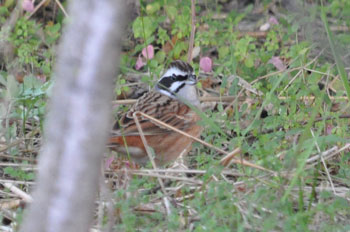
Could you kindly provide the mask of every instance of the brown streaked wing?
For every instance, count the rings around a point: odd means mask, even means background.
[[[114,127],[112,134],[114,136],[118,136],[122,135],[126,136],[139,134],[137,128],[133,118],[133,112],[139,111],[144,113],[179,129],[185,129],[195,123],[192,119],[190,109],[187,105],[169,97],[157,92],[152,91],[148,93],[143,96],[134,104],[130,110],[123,115],[119,123],[117,121]],[[169,133],[169,129],[161,127],[157,125],[148,119],[141,117],[140,119],[140,123],[146,136],[149,135],[165,133]]]

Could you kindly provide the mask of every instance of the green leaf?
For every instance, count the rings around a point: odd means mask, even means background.
[[[345,88],[348,99],[350,100],[350,86],[346,71],[345,70],[343,62],[337,51],[336,52],[335,42],[332,31],[331,31],[327,20],[325,11],[323,5],[323,1],[321,1],[321,18],[323,22],[325,29],[326,30],[329,42],[332,52],[334,58],[336,63],[337,68],[343,82],[343,84]]]
[[[19,86],[17,81],[15,80],[14,76],[10,75],[8,76],[7,77],[7,85],[6,83],[7,91],[7,99],[13,99],[17,97],[19,93]]]
[[[246,67],[251,68],[254,66],[254,58],[251,56],[247,56],[244,62]]]
[[[219,59],[225,59],[226,57],[229,53],[229,48],[226,46],[223,46],[219,47],[218,51],[219,55]]]
[[[0,7],[0,16],[3,16],[8,14],[9,13],[7,8],[5,7]]]
[[[155,56],[155,60],[159,61],[157,62],[159,63],[163,63],[165,59],[166,55],[164,51],[161,50],[157,52]]]
[[[160,10],[160,4],[158,2],[154,2],[156,3],[148,4],[146,7],[146,13],[149,14],[153,14]]]
[[[32,172],[29,173],[25,175],[25,180],[30,181],[30,180],[34,180],[35,178],[35,174]]]
[[[165,7],[165,9],[167,14],[170,19],[170,20],[174,20],[178,13],[177,8],[173,6],[169,6]]]
[[[15,3],[17,1],[13,0],[5,0],[4,6],[7,8],[8,8],[12,7]]]
[[[29,88],[40,88],[42,86],[42,82],[37,79],[37,78],[32,75],[28,75],[30,76],[25,76],[23,80],[23,84],[26,89]]]
[[[135,39],[136,38],[141,38],[146,39],[152,35],[155,31],[158,25],[154,21],[152,17],[148,16],[142,16],[144,17],[138,16],[133,23],[132,27],[133,29]]]
[[[13,168],[11,167],[7,167],[5,168],[4,169],[4,173],[12,177],[17,177],[18,175],[17,171]]]
[[[5,79],[1,73],[0,76],[0,84],[4,85],[4,86],[8,85],[5,83],[7,83]]]
[[[153,59],[149,61],[149,65],[151,69],[152,68],[155,69],[158,65],[158,61],[155,59]]]

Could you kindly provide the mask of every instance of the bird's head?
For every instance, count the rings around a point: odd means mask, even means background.
[[[185,62],[180,60],[176,60],[171,63],[168,68],[158,82],[155,88],[157,91],[172,98],[177,99],[181,101],[183,99],[188,101],[189,103],[197,105],[199,104],[196,89],[197,78],[191,65]]]

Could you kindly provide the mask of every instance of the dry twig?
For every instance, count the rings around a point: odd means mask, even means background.
[[[18,188],[14,185],[10,183],[4,183],[3,185],[7,188],[12,192],[18,196],[25,201],[25,202],[30,203],[33,201],[33,198],[29,195],[20,189]]]
[[[187,62],[190,63],[192,60],[192,53],[194,44],[195,30],[196,29],[195,26],[196,15],[195,14],[195,0],[191,0],[191,31],[189,43],[188,54]]]
[[[221,153],[225,155],[229,155],[231,154],[227,152],[208,143],[202,140],[188,134],[180,130],[161,121],[157,119],[142,112],[138,111],[133,114],[135,114],[136,113],[141,115],[144,117],[149,119],[155,123],[163,127],[165,127],[183,135],[192,139],[204,145]],[[231,158],[232,162],[243,165],[258,169],[272,173],[274,173],[273,171],[269,170],[258,165],[252,163],[248,161],[241,159],[237,159]],[[237,154],[235,151],[234,154]]]

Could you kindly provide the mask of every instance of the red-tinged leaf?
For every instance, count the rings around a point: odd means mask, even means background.
[[[212,59],[208,57],[202,57],[200,60],[200,68],[205,72],[211,72],[212,70]]]
[[[275,57],[275,56],[273,57],[267,62],[273,64],[277,69],[277,70],[281,71],[285,69],[286,69],[286,67],[283,62],[279,57]]]
[[[139,56],[135,65],[135,69],[138,70],[140,70],[146,63],[143,61],[141,56],[139,54]]]
[[[23,0],[22,5],[23,10],[29,12],[33,12],[34,10],[34,2],[33,4],[32,0]]]
[[[273,16],[271,17],[270,17],[268,21],[271,25],[275,25],[279,24],[278,20]]]
[[[326,127],[326,133],[327,135],[331,135],[332,134],[333,126],[334,125],[328,124]]]
[[[147,59],[152,59],[154,56],[154,47],[152,45],[148,45],[147,47],[142,50],[142,55]]]

